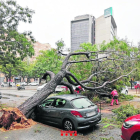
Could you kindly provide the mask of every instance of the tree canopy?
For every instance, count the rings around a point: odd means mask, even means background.
[[[33,37],[30,32],[19,33],[17,29],[20,21],[24,22],[28,22],[31,23],[32,21],[32,16],[34,12],[35,11],[28,9],[30,8],[24,8],[17,4],[16,1],[10,0],[6,1],[0,1],[0,43],[0,65],[4,68],[9,72],[9,79],[11,76],[10,74],[11,72],[10,67],[16,67],[18,66],[21,59],[22,61],[25,57],[34,55],[34,53],[33,42],[35,41]],[[28,34],[28,39],[27,37]]]

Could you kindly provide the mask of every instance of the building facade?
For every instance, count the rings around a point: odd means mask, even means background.
[[[114,39],[115,36],[117,36],[117,26],[113,17],[113,12],[112,7],[109,8],[104,10],[104,15],[103,15],[98,18],[94,18],[94,16],[90,15],[83,15],[75,17],[76,18],[72,21],[71,22],[71,52],[77,50],[81,48],[79,47],[81,43],[88,43],[88,42],[92,44],[100,44],[104,41],[107,43]]]
[[[113,40],[116,35],[117,37],[117,26],[114,19],[113,14],[112,7],[109,8],[104,10],[104,15],[103,15],[98,18],[96,18],[95,23],[95,44],[101,44],[104,40],[107,44],[108,43],[112,40]]]
[[[86,42],[86,43],[89,42],[93,44],[95,43],[95,18],[91,15],[84,15],[80,16],[74,17],[76,18],[72,21],[71,22],[71,50],[72,52],[79,49],[81,48],[79,47],[81,43]]]

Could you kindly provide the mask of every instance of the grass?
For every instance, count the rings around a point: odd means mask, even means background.
[[[33,131],[36,133],[40,133],[42,131],[40,129],[42,128],[40,126],[38,127]]]
[[[5,104],[0,104],[0,110],[4,108],[8,108],[9,107]]]

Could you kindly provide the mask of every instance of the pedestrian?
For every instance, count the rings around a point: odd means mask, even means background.
[[[82,90],[83,92],[83,89],[80,85],[76,87],[74,91],[78,93],[79,94]]]
[[[119,104],[118,101],[118,94],[116,89],[115,89],[111,92],[112,98],[112,100],[110,105],[113,106],[114,101],[115,99],[117,106]]]

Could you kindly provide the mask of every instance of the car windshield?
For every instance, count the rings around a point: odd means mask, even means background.
[[[94,105],[89,99],[85,98],[80,98],[76,99],[72,101],[72,105],[76,108],[80,108],[78,109],[82,108],[86,108],[91,106],[95,106]]]

